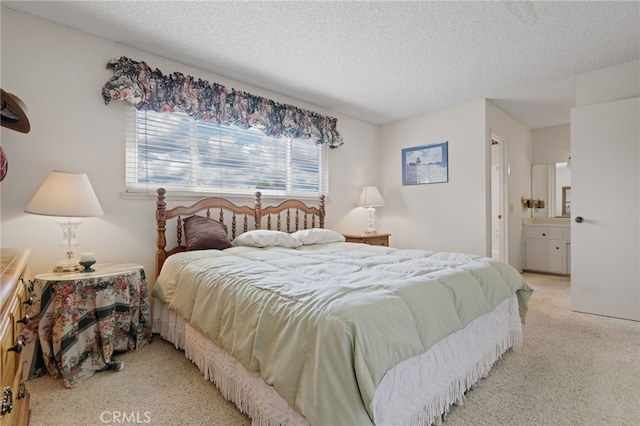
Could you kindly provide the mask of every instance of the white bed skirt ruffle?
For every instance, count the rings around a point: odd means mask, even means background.
[[[517,298],[513,296],[500,304],[495,310],[476,319],[465,328],[438,342],[425,353],[404,361],[386,373],[376,391],[372,405],[375,420],[377,425],[437,425],[453,404],[462,402],[465,393],[473,385],[488,374],[492,366],[509,348],[522,346],[522,329],[519,316]],[[215,383],[225,398],[235,403],[238,408],[252,419],[252,424],[259,426],[294,425],[308,425],[307,420],[293,409],[272,387],[264,382],[258,373],[249,373],[240,363],[158,300],[155,300],[153,312],[153,331],[174,344],[176,348],[183,349],[186,357],[195,363],[207,379]]]

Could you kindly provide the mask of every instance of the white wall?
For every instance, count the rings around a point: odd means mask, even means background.
[[[62,235],[53,218],[25,214],[23,210],[50,171],[56,169],[87,172],[105,213],[102,218],[87,218],[80,227],[78,252],[94,251],[99,262],[133,262],[142,264],[153,280],[155,248],[155,199],[123,199],[125,155],[124,102],[113,102],[105,106],[101,96],[101,88],[114,73],[106,68],[107,60],[125,55],[168,73],[176,71],[277,100],[338,118],[338,129],[346,142],[343,146],[330,151],[330,197],[327,203],[327,226],[341,232],[351,232],[367,225],[364,210],[355,206],[361,186],[376,182],[378,174],[378,127],[346,116],[243,84],[8,9],[1,8],[1,83],[3,89],[20,97],[27,104],[32,130],[26,135],[2,128],[2,146],[9,160],[9,172],[1,185],[1,247],[32,247],[31,265],[32,273],[48,271],[65,254],[59,246]]]
[[[450,108],[429,113],[381,126],[380,157],[384,159],[380,176],[380,190],[385,199],[384,214],[380,222],[379,231],[392,233],[391,242],[393,246],[404,248],[417,248],[441,251],[457,251],[483,255],[487,254],[488,235],[486,227],[487,193],[484,176],[488,169],[484,161],[489,161],[485,141],[485,101],[481,100]],[[401,150],[405,148],[439,143],[448,141],[449,181],[442,183],[402,186]]]
[[[616,66],[578,75],[576,79],[576,106],[578,107],[640,97],[640,60]]]
[[[491,256],[491,168],[490,141],[493,132],[507,142],[508,148],[509,177],[508,202],[510,209],[508,216],[509,239],[508,244],[508,262],[521,270],[521,229],[523,212],[520,202],[520,196],[530,194],[530,153],[531,133],[528,128],[485,99],[425,114],[382,126],[380,140],[380,158],[384,159],[380,176],[380,189],[387,204],[377,211],[384,211],[379,228],[381,232],[392,233],[391,242],[395,247],[465,252],[481,255]],[[448,141],[449,157],[449,181],[445,183],[402,186],[401,150],[405,148],[438,143]]]
[[[532,164],[546,164],[551,163],[566,162],[571,154],[570,139],[570,126],[568,123],[562,125],[540,128],[532,130]]]

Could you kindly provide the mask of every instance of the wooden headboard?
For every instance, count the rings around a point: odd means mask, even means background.
[[[262,207],[261,192],[255,192],[254,206],[240,206],[225,198],[215,196],[202,198],[190,206],[178,206],[170,209],[166,208],[166,192],[165,188],[159,188],[157,192],[156,213],[157,232],[156,245],[156,277],[158,276],[166,258],[173,254],[185,251],[186,247],[183,243],[183,223],[182,219],[203,212],[205,216],[216,220],[227,226],[229,238],[233,239],[238,235],[253,229],[261,229],[276,230],[291,233],[301,229],[318,228],[324,228],[325,208],[325,196],[320,194],[318,207],[312,207],[300,200],[288,199],[275,206]],[[176,247],[166,250],[167,240],[165,232],[167,220],[176,219]],[[212,212],[217,216],[211,217]],[[237,226],[241,226],[240,232]]]

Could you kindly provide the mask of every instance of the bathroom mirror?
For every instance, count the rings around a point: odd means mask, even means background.
[[[571,213],[571,187],[569,186],[563,186],[562,189],[562,217],[570,217]]]
[[[570,203],[571,171],[566,162],[558,162],[560,163],[540,164],[534,164],[531,168],[531,198],[535,200],[544,200],[544,208],[531,208],[531,218],[550,217],[570,217],[570,204],[567,212],[563,197],[567,197]]]

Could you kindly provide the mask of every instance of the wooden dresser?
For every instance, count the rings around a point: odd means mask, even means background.
[[[29,411],[29,395],[26,390],[22,378],[24,365],[20,353],[24,345],[24,338],[21,334],[23,328],[29,318],[25,316],[30,298],[28,261],[31,249],[24,249],[2,248],[0,252],[0,262],[2,273],[0,287],[0,366],[1,388],[0,426],[13,425],[28,425]]]

